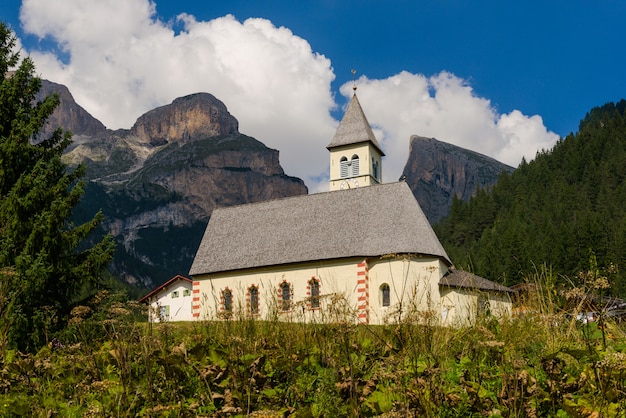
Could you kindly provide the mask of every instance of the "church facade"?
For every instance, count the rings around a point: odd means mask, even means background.
[[[382,184],[382,150],[372,131],[355,93],[328,148],[330,155],[330,191],[263,202],[214,209],[190,271],[193,283],[192,315],[196,319],[218,320],[239,317],[314,322],[352,321],[369,324],[380,324],[410,320],[445,325],[460,325],[471,323],[482,311],[503,317],[511,312],[510,289],[485,279],[455,269],[406,182]]]

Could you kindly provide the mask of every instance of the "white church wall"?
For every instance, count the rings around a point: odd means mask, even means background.
[[[194,282],[194,294],[197,298],[195,314],[197,318],[211,320],[238,317],[253,317],[257,319],[316,322],[351,321],[374,324],[382,324],[407,320],[423,322],[429,321],[439,323],[441,297],[438,283],[447,270],[447,265],[436,257],[408,256],[401,255],[365,260],[357,258],[268,268],[259,268],[242,271],[195,277]],[[258,309],[253,309],[250,290],[254,286],[258,291]],[[282,286],[288,286],[289,304],[284,304]],[[312,295],[312,280],[318,282],[319,296]],[[385,285],[389,287],[388,300],[383,300],[382,289]],[[225,291],[231,294],[230,303],[225,301]],[[466,301],[454,302],[459,306]]]
[[[407,320],[423,322],[430,321],[434,318],[438,321],[439,303],[439,289],[438,282],[446,270],[446,266],[434,257],[423,257],[393,256],[370,263],[369,275],[370,279],[370,323],[379,324],[398,322]],[[385,300],[385,286],[389,287],[390,294],[388,300]]]
[[[312,263],[289,266],[278,266],[274,268],[260,268],[214,275],[199,276],[194,279],[194,295],[199,299],[196,303],[196,317],[200,319],[218,319],[230,316],[242,316],[268,320],[327,321],[357,318],[358,297],[355,291],[357,281],[360,259],[350,259],[340,261]],[[253,286],[258,289],[258,310],[253,313],[250,297],[250,290]],[[289,286],[290,292],[289,308],[285,309],[282,296],[283,285]],[[225,290],[230,291],[232,298],[231,313],[226,309],[224,295]],[[319,296],[311,296],[313,279],[319,286]]]

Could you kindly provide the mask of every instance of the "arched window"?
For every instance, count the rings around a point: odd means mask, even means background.
[[[259,313],[259,295],[258,288],[255,286],[251,286],[248,291],[249,293],[249,307],[250,313],[254,315]]]
[[[349,164],[347,159],[344,155],[340,160],[340,178],[344,178],[349,176]]]
[[[380,288],[381,299],[382,307],[386,307],[390,306],[390,288],[388,284],[382,284]]]
[[[351,171],[350,175],[352,176],[356,176],[359,175],[359,158],[356,154],[352,156],[352,157],[350,165],[351,167]]]
[[[233,298],[232,293],[230,289],[226,288],[223,292],[223,303],[224,311],[227,313],[232,313],[233,305]]]
[[[281,306],[281,310],[285,311],[289,311],[291,307],[291,289],[289,283],[285,282],[283,282],[280,286]]]
[[[310,293],[310,308],[312,309],[316,309],[320,307],[320,286],[319,281],[315,279],[311,279],[309,283]]]

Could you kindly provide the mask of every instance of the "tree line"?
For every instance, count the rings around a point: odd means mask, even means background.
[[[624,295],[626,291],[626,279],[623,272],[626,266],[626,185],[626,100],[608,104],[590,110],[580,123],[578,132],[558,141],[552,149],[539,151],[531,162],[523,161],[511,175],[503,171],[492,190],[479,190],[469,202],[454,201],[449,216],[434,227],[448,253],[458,266],[485,277],[510,285],[522,282],[524,278],[542,268],[548,268],[562,281],[576,281],[579,273],[591,271],[610,278],[613,295]]]

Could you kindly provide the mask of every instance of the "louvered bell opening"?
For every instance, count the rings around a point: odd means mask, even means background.
[[[340,161],[340,177],[344,178],[349,176],[349,162],[345,158]]]
[[[354,155],[352,158],[351,165],[352,171],[351,175],[354,176],[358,176],[359,174],[359,160],[358,156]]]

